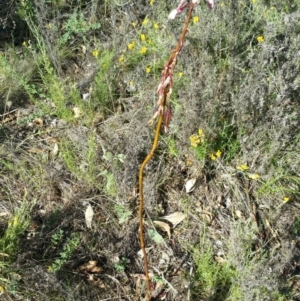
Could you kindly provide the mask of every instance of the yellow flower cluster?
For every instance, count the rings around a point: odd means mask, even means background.
[[[193,22],[194,24],[198,23],[200,19],[199,18],[198,16],[194,16],[193,18]]]
[[[124,61],[124,55],[122,54],[119,58],[118,60],[120,64],[121,63]]]
[[[144,46],[143,46],[140,51],[141,54],[146,54],[147,50],[148,49]]]
[[[93,49],[92,55],[97,58],[99,54],[99,51],[95,49],[94,51]]]
[[[249,167],[245,164],[241,164],[243,165],[236,166],[236,169],[240,171],[245,171],[249,170]],[[255,180],[259,179],[260,176],[257,174],[249,173],[248,175],[249,179]]]
[[[149,53],[149,48],[152,43],[152,42],[151,38],[147,36],[148,35],[142,32],[139,37],[140,40],[142,45],[141,44],[140,49],[137,49],[140,43],[136,40],[134,41],[130,41],[127,45],[127,50],[132,52],[136,54],[139,53],[143,55],[145,55]],[[149,28],[149,24],[151,26],[153,25],[154,29],[158,30],[160,27],[158,23],[151,20],[147,17],[141,22],[141,25],[144,29]],[[121,65],[125,60],[126,62],[126,56],[122,53],[118,59],[118,61]],[[131,24],[135,29],[138,25],[138,22],[132,22]],[[148,73],[152,72],[150,67],[146,67],[146,72]],[[149,2],[152,6],[155,1],[156,0],[152,0]],[[94,53],[93,54],[95,57]]]
[[[128,49],[131,50],[134,48],[135,42],[133,41],[127,45]]]
[[[262,36],[258,36],[257,39],[258,42],[260,43],[264,42],[264,37]]]
[[[189,137],[190,141],[192,147],[196,147],[201,143],[203,143],[205,139],[205,135],[202,129],[199,129],[198,132],[198,134],[194,134]]]
[[[241,164],[243,165],[240,165],[236,167],[238,169],[236,170],[245,171],[249,169],[249,167],[245,164]]]
[[[142,21],[142,25],[147,25],[149,23],[149,19],[147,17]]]
[[[222,152],[219,150],[215,153],[210,154],[211,161],[212,159],[214,161],[222,155]]]

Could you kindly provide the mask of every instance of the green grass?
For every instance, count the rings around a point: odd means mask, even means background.
[[[49,271],[55,273],[61,270],[62,269],[64,264],[69,261],[73,253],[79,245],[80,243],[80,237],[75,233],[71,233],[70,237],[68,237],[63,245],[62,249],[59,254],[59,257],[55,259],[53,263],[48,267]],[[54,247],[56,245],[61,241],[63,233],[57,232],[52,237],[52,243]]]
[[[196,298],[201,298],[207,300],[233,300],[244,300],[243,295],[237,283],[237,279],[238,275],[234,268],[232,268],[225,258],[223,263],[219,263],[214,260],[214,254],[212,248],[206,238],[202,237],[201,241],[202,242],[192,248],[193,260],[195,267],[195,271],[193,279],[194,282],[192,288],[192,300],[200,300]]]
[[[72,141],[65,139],[60,144],[60,156],[71,174],[82,180],[91,186],[97,186],[98,173],[97,164],[96,166],[97,158],[96,156],[97,152],[97,146],[95,142],[96,137],[94,133],[90,133],[88,137],[82,137],[85,139],[86,147],[85,154],[81,153],[82,149]]]
[[[20,241],[28,227],[31,219],[31,213],[36,201],[28,199],[27,189],[25,189],[24,193],[23,198],[18,207],[15,208],[10,217],[8,221],[7,227],[4,233],[0,238],[0,268],[1,272],[0,281],[0,291],[8,291],[14,293],[16,285],[18,284],[18,277],[14,277],[17,275],[17,271],[11,268],[11,265],[14,261],[16,257],[20,247]]]

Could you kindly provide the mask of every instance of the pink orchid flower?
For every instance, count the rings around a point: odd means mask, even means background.
[[[168,18],[170,20],[176,19],[175,18],[176,16],[182,12],[185,8],[189,6],[189,0],[181,0],[181,1],[177,8],[172,10],[169,15]],[[214,6],[214,0],[206,0],[207,5],[211,10]],[[199,0],[193,0],[191,1],[195,4],[199,2]]]

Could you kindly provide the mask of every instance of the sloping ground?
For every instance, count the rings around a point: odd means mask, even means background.
[[[19,18],[27,23],[29,35],[21,42],[6,40],[7,44],[1,46],[0,198],[0,292],[2,300],[142,300],[145,293],[143,261],[139,254],[138,197],[137,175],[141,163],[151,148],[155,128],[146,124],[156,111],[156,93],[161,71],[180,34],[185,17],[184,13],[171,22],[166,19],[175,3],[154,1],[66,2],[49,3],[11,2]],[[233,300],[300,300],[299,277],[300,239],[299,197],[300,135],[299,103],[300,81],[299,75],[300,25],[299,4],[295,1],[260,1],[222,1],[211,11],[202,3],[198,5],[173,76],[172,118],[168,134],[162,132],[157,152],[145,169],[144,190],[145,237],[152,285],[152,300]],[[89,228],[85,215],[90,204],[93,210],[93,219]],[[168,216],[176,212],[178,219],[169,221]]]

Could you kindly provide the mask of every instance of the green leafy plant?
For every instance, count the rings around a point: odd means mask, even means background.
[[[23,199],[21,206],[15,209],[15,213],[13,214],[8,222],[8,226],[4,234],[0,239],[0,249],[2,253],[7,255],[7,259],[13,257],[18,248],[20,240],[21,235],[24,233],[28,226],[30,221],[29,215],[35,202],[29,203],[27,199],[27,191],[25,191]]]
[[[70,237],[68,238],[67,239],[63,246],[62,250],[59,254],[59,258],[55,259],[54,261],[49,268],[49,272],[50,271],[54,273],[60,271],[62,267],[71,257],[73,253],[76,249],[80,243],[80,237],[75,233],[71,233]],[[54,240],[55,244],[60,238],[61,240],[61,233],[58,233]],[[53,240],[53,235],[52,238]]]
[[[114,51],[109,50],[101,48],[97,52],[96,58],[98,63],[99,69],[95,77],[94,83],[93,96],[93,102],[90,103],[89,106],[92,111],[96,109],[100,111],[104,114],[110,113],[113,109],[116,96],[115,92],[114,79],[111,74],[112,66],[113,68],[113,63]],[[98,52],[101,54],[98,56]]]
[[[120,260],[114,264],[114,266],[115,270],[119,273],[123,273],[125,270],[127,266],[127,259],[123,257]]]
[[[52,235],[51,239],[51,243],[53,246],[57,246],[62,240],[64,236],[64,231],[61,229],[59,230]]]
[[[119,220],[119,224],[121,224],[127,222],[130,218],[133,212],[124,206],[116,204],[114,208],[117,213]]]
[[[84,39],[84,34],[91,30],[95,30],[100,28],[102,24],[95,22],[97,23],[92,23],[86,20],[86,19],[83,13],[77,10],[74,10],[74,11],[65,22],[63,25],[62,29],[64,33],[62,35],[60,39],[60,44],[63,45],[67,43],[70,39],[74,39],[75,35],[79,35],[83,37]]]
[[[105,184],[104,188],[106,192],[109,196],[113,197],[116,195],[117,191],[117,185],[115,179],[114,174],[108,171],[109,170],[104,170],[99,174],[103,176],[105,180]]]

